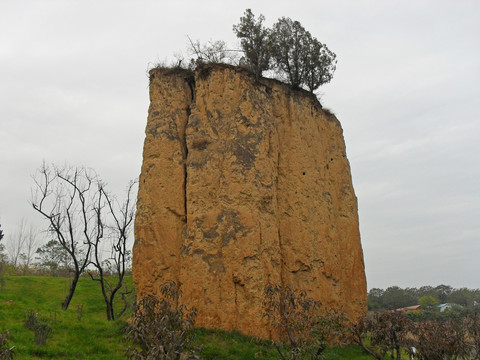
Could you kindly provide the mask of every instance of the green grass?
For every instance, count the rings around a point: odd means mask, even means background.
[[[61,305],[69,285],[69,279],[63,278],[23,276],[14,277],[5,276],[5,286],[0,291],[0,333],[9,330],[12,336],[8,344],[16,347],[16,359],[113,359],[125,359],[124,354],[128,345],[123,337],[123,331],[127,323],[125,318],[109,323],[106,319],[105,307],[98,283],[86,278],[80,279],[76,292],[67,311],[61,310]],[[244,359],[280,359],[272,343],[245,336],[237,332],[229,332],[196,328],[194,334],[194,343],[202,347],[201,356],[204,360],[215,359],[221,360]],[[53,331],[45,346],[39,346],[34,343],[34,334],[24,326],[25,315],[30,309],[38,313],[40,320],[47,322]],[[363,354],[359,348],[353,345],[341,348],[326,349],[325,359],[335,360],[340,359],[365,360],[370,358]],[[83,314],[80,321],[77,317],[77,306],[83,306]],[[131,277],[126,279],[129,289],[133,287]],[[121,308],[122,304],[118,303],[116,310]]]
[[[69,279],[48,277],[5,277],[5,285],[0,292],[0,331],[10,330],[12,337],[8,343],[15,346],[17,359],[122,359],[126,346],[122,338],[122,329],[126,324],[125,320],[110,322],[106,321],[106,314],[98,283],[86,278],[80,279],[76,292],[67,311],[61,310],[61,305],[69,286]],[[53,330],[45,346],[39,346],[34,344],[34,333],[24,327],[25,315],[30,309],[38,313],[40,320],[46,322]],[[77,312],[78,306],[83,306],[83,316],[78,320]],[[131,277],[126,281],[131,284]]]
[[[202,347],[201,355],[204,360],[214,360],[249,359],[276,360],[280,359],[277,351],[270,341],[264,341],[245,336],[237,332],[228,332],[217,330],[197,329],[195,331],[195,337],[194,342]],[[366,360],[371,358],[363,353],[359,347],[353,346],[346,346],[344,347],[330,348],[325,351],[323,359],[332,360],[348,359],[355,360]]]

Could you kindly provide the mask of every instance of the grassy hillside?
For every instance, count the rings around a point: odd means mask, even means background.
[[[87,278],[80,279],[77,290],[67,311],[61,310],[61,305],[69,285],[69,279],[63,278],[39,277],[6,277],[5,286],[0,292],[0,331],[9,330],[12,335],[11,345],[15,345],[17,358],[26,359],[122,359],[125,349],[125,344],[122,340],[121,330],[125,325],[125,321],[118,321],[112,324],[107,321],[103,300],[97,283]],[[25,315],[30,309],[38,313],[40,319],[46,322],[52,329],[52,333],[45,346],[37,346],[34,342],[34,333],[24,327]],[[78,312],[82,312],[80,320]]]
[[[0,333],[8,329],[13,337],[8,342],[16,347],[16,359],[124,359],[124,352],[128,345],[123,338],[123,330],[127,324],[125,318],[112,322],[106,320],[104,303],[97,283],[87,278],[81,278],[68,311],[62,311],[60,305],[64,298],[69,285],[69,280],[65,278],[39,277],[6,277],[4,287],[0,291]],[[269,342],[255,340],[237,333],[200,329],[196,329],[194,342],[203,347],[201,354],[203,359],[279,359],[276,351]],[[30,309],[38,313],[38,317],[52,328],[52,332],[45,346],[35,345],[34,334],[24,326],[25,316]],[[325,359],[369,359],[356,346],[328,350]],[[132,280],[128,277],[127,282],[130,288]],[[123,306],[119,303],[117,309]]]

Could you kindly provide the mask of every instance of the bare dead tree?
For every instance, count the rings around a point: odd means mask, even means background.
[[[11,237],[8,237],[8,240],[6,244],[6,248],[10,264],[17,268],[21,255],[24,245],[26,241],[27,230],[27,226],[26,222],[24,218],[22,218],[19,223],[17,231],[13,233]]]
[[[96,270],[96,274],[89,272],[90,277],[94,280],[99,282],[104,300],[106,305],[107,320],[115,320],[115,315],[113,303],[115,296],[122,287],[124,279],[128,266],[130,255],[128,248],[128,240],[135,214],[135,204],[132,193],[137,181],[131,181],[127,187],[126,198],[124,202],[120,204],[115,198],[106,191],[104,184],[98,183],[98,195],[96,205],[94,209],[96,217],[96,227],[97,225],[96,237],[91,239],[92,241],[93,254],[90,264],[94,266]],[[104,246],[102,239],[106,239],[110,240],[110,257],[105,259],[101,256]],[[125,295],[133,291],[128,289],[122,293],[123,300]],[[114,280],[106,275],[111,275],[114,274]],[[125,309],[118,314],[121,316]]]
[[[224,61],[227,56],[226,53],[226,43],[221,40],[214,41],[210,41],[206,44],[201,44],[199,40],[195,41],[195,42],[191,40],[191,38],[187,36],[189,43],[189,50],[191,54],[196,56],[198,62],[203,63],[209,63],[211,62],[216,63],[220,63]]]
[[[23,268],[24,276],[30,266],[35,252],[35,247],[37,243],[37,232],[33,225],[23,218],[22,218],[19,223],[17,230],[9,237],[6,246],[9,261],[14,268],[18,269]]]
[[[23,250],[21,254],[20,253],[20,258],[22,261],[23,274],[26,275],[29,270],[35,255],[38,242],[38,232],[34,226],[31,223],[24,226],[23,239],[24,239],[23,244]]]
[[[25,264],[28,269],[31,265],[36,249],[38,242],[38,233],[34,227],[30,224],[27,231],[25,243]]]
[[[219,40],[214,41],[212,40],[201,44],[199,40],[194,41],[187,35],[188,43],[189,41],[187,52],[195,58],[190,58],[190,68],[194,69],[199,65],[211,63],[220,63],[233,64],[238,62],[238,55],[243,50],[232,49],[228,49],[225,41]]]
[[[86,271],[88,266],[92,266],[97,270],[96,274],[89,272],[92,279],[99,281],[104,299],[107,306],[107,318],[112,321],[115,316],[113,308],[113,303],[115,296],[122,287],[129,261],[128,239],[135,213],[135,203],[132,193],[137,181],[132,181],[127,188],[127,196],[125,202],[121,204],[106,190],[105,185],[93,171],[85,168],[49,167],[44,164],[38,171],[34,179],[36,187],[32,199],[32,206],[48,220],[48,230],[55,235],[57,241],[68,254],[73,264],[73,277],[69,291],[62,305],[63,310],[67,309],[75,291],[80,275]],[[105,260],[102,254],[107,246],[105,242],[110,240],[110,257]],[[117,279],[113,282],[106,277],[114,273]]]
[[[68,293],[62,304],[62,309],[67,310],[75,291],[80,276],[85,270],[89,263],[92,246],[91,238],[97,236],[96,231],[93,204],[93,199],[98,195],[94,185],[97,180],[97,176],[94,172],[83,167],[78,168],[49,166],[43,164],[37,171],[33,178],[35,184],[32,194],[31,205],[48,221],[48,230],[55,236],[57,241],[71,257],[73,264],[73,276]]]

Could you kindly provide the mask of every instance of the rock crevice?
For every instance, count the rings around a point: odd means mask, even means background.
[[[150,104],[138,198],[133,265],[134,277],[138,295],[158,294],[161,283],[172,280],[182,283],[183,301],[198,310],[197,325],[228,330],[236,329],[248,334],[267,338],[272,332],[263,315],[263,289],[268,283],[287,285],[304,290],[328,307],[342,309],[353,319],[366,311],[366,284],[358,224],[357,204],[353,189],[341,126],[336,117],[323,111],[317,99],[306,92],[295,90],[275,80],[256,79],[243,70],[228,66],[207,66],[193,75],[185,70],[151,70]]]

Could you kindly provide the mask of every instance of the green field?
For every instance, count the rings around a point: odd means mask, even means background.
[[[9,330],[12,336],[9,342],[10,346],[15,346],[17,359],[125,359],[124,353],[128,345],[123,337],[127,317],[111,322],[106,321],[105,307],[98,284],[88,278],[81,278],[68,311],[62,311],[60,305],[64,298],[69,285],[69,279],[53,277],[7,277],[3,289],[0,289],[0,333]],[[202,346],[201,357],[207,359],[280,359],[274,348],[268,341],[258,341],[235,332],[227,332],[197,328],[194,334],[194,343]],[[26,313],[32,310],[36,312],[41,321],[46,322],[52,328],[52,332],[45,346],[36,345],[34,341],[34,333],[24,326]],[[342,348],[328,349],[325,354],[325,359],[350,359],[354,360],[369,359],[359,348],[351,346]],[[131,288],[131,277],[126,280]],[[121,308],[123,303],[118,303],[117,308]]]

